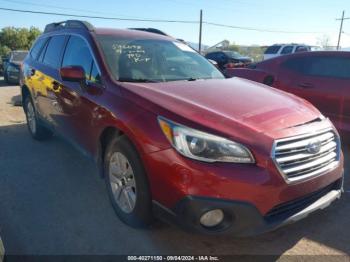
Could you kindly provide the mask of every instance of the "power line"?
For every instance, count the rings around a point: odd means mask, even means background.
[[[209,25],[220,27],[223,27],[237,29],[253,31],[264,32],[278,33],[291,34],[314,34],[323,33],[321,32],[315,32],[297,31],[285,31],[281,30],[265,29],[249,27],[235,26],[222,24],[209,22],[204,21],[203,23]]]
[[[0,10],[14,12],[26,13],[35,14],[52,15],[59,16],[64,16],[80,18],[84,18],[99,19],[108,20],[129,21],[146,22],[169,23],[179,23],[194,24],[198,24],[200,21],[182,20],[172,20],[140,18],[127,18],[115,17],[97,16],[83,15],[52,12],[37,11],[20,9],[6,8],[0,7]],[[203,20],[203,24],[220,27],[235,29],[254,31],[263,32],[277,33],[290,34],[317,34],[323,32],[318,32],[286,31],[280,30],[268,29],[249,27],[229,25],[204,21]]]
[[[95,10],[90,10],[74,8],[65,7],[53,5],[45,4],[41,4],[28,2],[24,1],[12,0],[0,0],[0,1],[4,2],[8,2],[13,4],[17,4],[35,6],[44,7],[56,9],[72,11],[83,12],[96,14],[113,15],[121,16],[127,18],[133,18],[148,19],[148,18],[132,16],[128,16],[122,15],[115,13],[100,12]]]
[[[52,15],[59,16],[65,16],[81,18],[101,19],[106,20],[111,20],[128,21],[149,22],[178,23],[188,23],[186,24],[194,23],[198,23],[198,21],[180,20],[173,20],[153,19],[148,19],[128,18],[113,17],[97,16],[82,15],[51,12],[36,11],[30,10],[15,9],[9,8],[4,8],[0,7],[0,10],[15,12],[27,13],[36,14]]]

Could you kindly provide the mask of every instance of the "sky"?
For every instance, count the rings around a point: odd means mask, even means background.
[[[340,21],[335,18],[340,18],[343,10],[345,10],[345,17],[350,17],[350,0],[232,0],[124,0],[59,0],[0,0],[0,8],[6,8],[96,16],[128,18],[198,21],[201,8],[203,12],[203,21],[231,26],[254,28],[262,31],[247,30],[203,24],[202,43],[208,45],[213,45],[226,39],[239,45],[269,45],[277,43],[303,43],[313,45],[319,45],[320,39],[329,37],[331,46],[336,46],[339,32]],[[83,18],[97,27],[127,28],[132,27],[152,27],[157,28],[175,37],[191,42],[198,43],[199,33],[199,23],[166,23],[107,20]],[[19,13],[0,10],[0,28],[7,26],[24,27],[36,26],[42,29],[48,23],[71,19],[69,16],[59,16]],[[341,47],[350,47],[350,19],[344,21],[343,31],[341,43]],[[282,32],[266,32],[263,30],[272,31],[284,31]]]

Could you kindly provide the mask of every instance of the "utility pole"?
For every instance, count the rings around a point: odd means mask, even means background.
[[[343,24],[344,20],[346,20],[350,19],[350,17],[345,18],[344,15],[345,15],[345,11],[343,11],[342,14],[342,18],[338,19],[335,19],[339,21],[339,20],[341,21],[340,26],[339,34],[338,38],[337,49],[338,51],[340,47],[340,43],[342,32],[343,34],[342,28],[343,30]]]
[[[199,33],[199,46],[198,50],[200,54],[201,53],[202,41],[202,19],[203,13],[201,8],[200,13],[200,18]]]

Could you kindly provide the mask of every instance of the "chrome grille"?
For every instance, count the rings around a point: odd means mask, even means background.
[[[306,179],[315,176],[320,175],[335,168],[339,164],[340,148],[340,144],[338,136],[334,133],[332,129],[324,130],[316,133],[276,140],[272,152],[272,157],[279,170],[288,182],[293,182]]]

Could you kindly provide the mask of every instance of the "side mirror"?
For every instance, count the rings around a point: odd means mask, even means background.
[[[214,65],[217,65],[217,62],[211,59],[208,59],[209,62]]]
[[[215,61],[211,59],[208,59],[209,62],[217,68],[219,68],[218,63]]]
[[[85,80],[86,78],[84,69],[82,67],[78,66],[68,66],[60,69],[60,74],[63,81],[80,82],[86,81]]]

